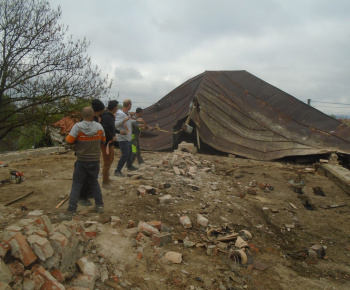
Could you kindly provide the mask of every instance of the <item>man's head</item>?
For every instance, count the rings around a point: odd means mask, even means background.
[[[127,99],[123,101],[123,111],[127,112],[131,109],[132,103],[130,99]]]
[[[102,115],[105,109],[105,105],[98,99],[94,99],[91,104],[94,112],[95,116],[98,117]]]
[[[138,107],[136,110],[136,115],[139,119],[141,117],[143,112],[142,108]]]
[[[94,110],[90,107],[85,107],[84,109],[83,107],[82,113],[82,117],[84,121],[93,121],[94,115]]]
[[[109,101],[107,109],[112,112],[112,111],[115,112],[117,111],[119,102],[116,100],[112,100],[110,101]]]

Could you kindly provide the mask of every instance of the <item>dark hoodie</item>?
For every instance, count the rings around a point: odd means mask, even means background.
[[[108,144],[110,140],[111,140],[115,137],[116,133],[115,122],[115,118],[113,114],[109,111],[107,110],[102,114],[100,123],[102,126],[105,132],[106,140],[106,144]]]

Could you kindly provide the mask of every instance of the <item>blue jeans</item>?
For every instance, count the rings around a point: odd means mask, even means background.
[[[100,186],[98,182],[98,176],[100,167],[99,166],[99,161],[89,162],[76,161],[74,167],[73,180],[69,203],[68,210],[74,212],[77,210],[77,206],[81,190],[84,184],[84,181],[88,178],[92,193],[95,200],[95,206],[103,206],[103,202],[102,197],[101,190]]]
[[[118,162],[118,163],[117,167],[115,171],[121,171],[126,162],[128,168],[132,166],[132,146],[131,142],[127,141],[118,141],[119,147],[121,151],[122,154]]]

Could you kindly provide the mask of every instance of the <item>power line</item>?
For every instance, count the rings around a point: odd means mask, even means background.
[[[311,100],[312,103],[318,103],[331,104],[346,105],[350,106],[350,104],[340,103],[327,102],[315,101]]]
[[[341,108],[345,109],[350,108],[350,107],[337,107],[323,106],[314,106],[312,107],[318,108],[322,107],[333,108],[331,109],[336,108]]]

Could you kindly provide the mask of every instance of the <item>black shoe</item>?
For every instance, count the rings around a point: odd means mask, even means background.
[[[126,177],[120,172],[122,171],[115,171],[114,174],[114,176],[121,177]]]
[[[133,171],[138,170],[138,168],[132,165],[133,166],[128,167],[128,170]]]
[[[143,160],[139,160],[138,163],[139,165],[145,163],[145,161]]]

